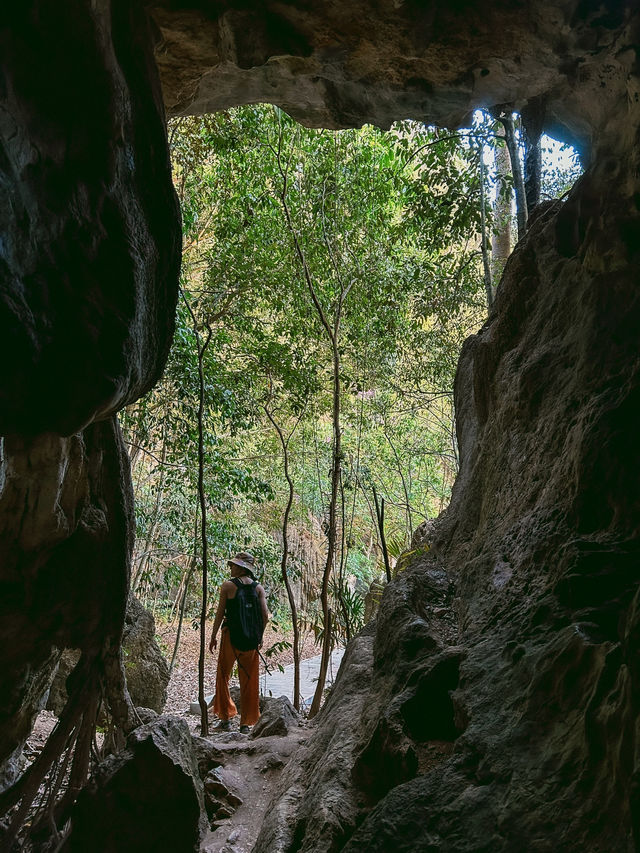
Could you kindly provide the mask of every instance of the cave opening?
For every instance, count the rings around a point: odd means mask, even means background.
[[[558,128],[583,151],[588,170],[562,206],[541,208],[511,257],[489,322],[463,346],[455,383],[460,470],[448,509],[417,544],[383,601],[376,629],[354,636],[338,683],[319,719],[306,757],[286,771],[296,797],[283,796],[267,815],[255,849],[272,851],[274,837],[301,850],[339,849],[508,849],[625,850],[637,845],[637,769],[630,758],[637,746],[638,592],[633,570],[638,534],[635,335],[638,324],[638,13],[633,3],[557,7],[535,0],[531,4],[395,5],[346,17],[330,4],[312,12],[293,4],[256,11],[235,3],[221,10],[150,4],[151,29],[140,5],[76,3],[53,14],[41,3],[11,11],[2,30],[5,82],[2,88],[2,314],[5,375],[1,391],[2,644],[0,742],[9,787],[19,753],[63,647],[81,649],[66,708],[41,761],[1,795],[3,816],[24,793],[21,821],[34,787],[60,756],[52,791],[69,765],[74,783],[86,781],[98,697],[103,689],[133,752],[141,718],[127,696],[121,649],[134,523],[129,462],[114,415],[158,383],[169,351],[179,267],[179,223],[171,185],[161,98],[173,115],[211,113],[241,103],[276,100],[293,116],[318,127],[388,126],[396,115],[410,115],[453,129],[478,105],[490,105],[509,123],[509,105],[525,108],[549,130]],[[438,569],[452,582],[462,659],[455,709],[468,723],[453,752],[431,772],[395,784],[371,810],[361,808],[348,760],[359,748],[349,737],[376,729],[405,665],[403,640],[418,619],[446,622],[447,614],[425,603],[421,587],[426,572]],[[69,795],[53,817],[68,827]],[[422,717],[414,708],[409,721],[419,729]],[[516,642],[518,657],[503,654]]]

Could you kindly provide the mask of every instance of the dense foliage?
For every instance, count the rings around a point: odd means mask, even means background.
[[[385,132],[370,127],[336,133],[302,128],[275,107],[255,105],[212,116],[174,120],[169,128],[175,179],[184,217],[184,255],[176,340],[161,385],[125,413],[123,423],[132,458],[139,519],[133,583],[147,601],[174,610],[183,599],[191,616],[197,611],[197,444],[198,368],[196,336],[212,335],[204,353],[206,486],[209,543],[216,562],[209,586],[217,587],[230,554],[247,548],[256,554],[270,592],[270,607],[286,619],[278,573],[283,513],[287,492],[278,427],[287,439],[294,498],[290,520],[290,569],[306,621],[319,627],[317,597],[325,550],[332,450],[332,404],[337,386],[340,402],[339,531],[333,587],[342,607],[336,607],[338,635],[362,623],[362,593],[381,570],[380,542],[373,502],[373,487],[386,502],[386,536],[392,556],[407,546],[413,528],[445,507],[458,466],[452,415],[453,376],[461,343],[487,316],[480,253],[480,147],[468,134],[450,134],[407,121]],[[337,383],[323,318],[337,330],[339,375]]]

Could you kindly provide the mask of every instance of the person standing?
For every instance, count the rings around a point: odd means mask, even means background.
[[[264,587],[256,581],[255,573],[255,557],[247,552],[240,552],[227,562],[232,576],[222,584],[217,610],[213,625],[209,648],[212,654],[218,645],[217,634],[222,625],[216,677],[216,687],[213,708],[220,720],[217,730],[229,731],[231,727],[231,720],[238,712],[230,694],[229,681],[233,667],[237,661],[240,687],[241,722],[240,731],[247,734],[260,717],[259,702],[259,650],[262,646],[262,636],[269,619]]]

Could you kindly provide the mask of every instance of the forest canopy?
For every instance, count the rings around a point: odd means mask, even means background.
[[[373,579],[385,577],[376,502],[384,499],[386,544],[392,562],[409,545],[412,529],[446,507],[458,465],[452,402],[454,370],[463,340],[485,321],[494,283],[487,283],[487,257],[495,231],[510,225],[512,177],[491,167],[494,152],[503,147],[494,119],[479,116],[471,130],[452,133],[404,120],[385,132],[372,127],[336,132],[303,128],[276,107],[258,105],[208,116],[175,119],[168,126],[175,185],[183,210],[184,249],[175,341],[162,383],[125,413],[121,421],[130,450],[137,502],[137,540],[133,573],[134,590],[156,609],[175,613],[182,604],[190,616],[197,614],[201,556],[198,490],[198,411],[200,406],[207,543],[213,560],[207,584],[212,592],[224,575],[226,560],[236,551],[250,549],[257,557],[273,611],[286,623],[290,618],[280,576],[283,540],[283,514],[289,502],[287,562],[302,622],[323,632],[323,609],[320,593],[328,549],[334,551],[329,580],[334,634],[342,642],[363,623],[363,597]],[[577,174],[576,165],[548,171],[550,195],[561,195]]]

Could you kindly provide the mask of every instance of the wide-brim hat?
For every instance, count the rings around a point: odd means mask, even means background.
[[[242,568],[255,580],[255,557],[248,552],[238,552],[234,557],[229,559],[228,563],[236,565]]]

